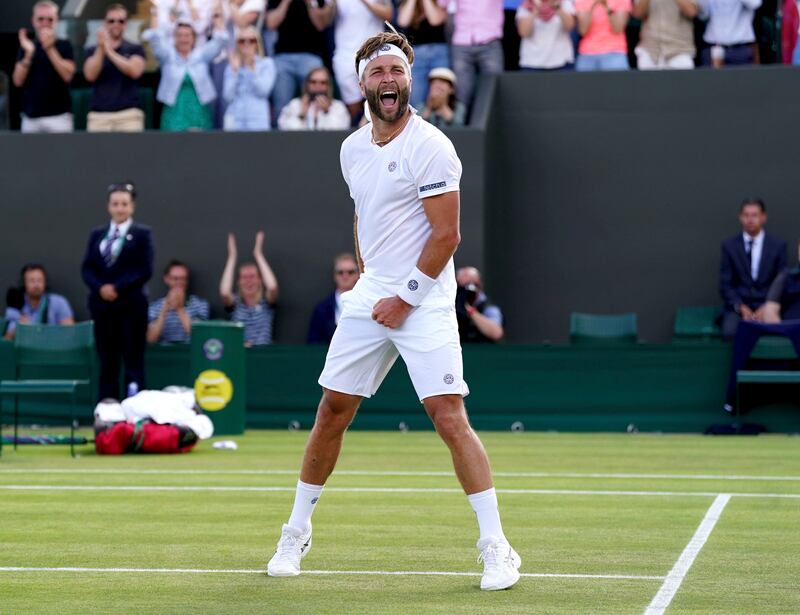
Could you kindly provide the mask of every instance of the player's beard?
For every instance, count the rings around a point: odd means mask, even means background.
[[[398,88],[397,110],[389,116],[381,107],[379,93],[380,88],[373,90],[366,89],[367,99],[370,111],[372,115],[386,122],[392,122],[396,121],[404,116],[408,108],[408,104],[410,96],[410,87]]]

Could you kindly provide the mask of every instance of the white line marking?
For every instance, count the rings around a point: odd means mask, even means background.
[[[689,542],[665,579],[661,587],[643,615],[662,615],[673,599],[690,568],[712,532],[722,512],[731,498],[731,494],[719,494],[715,499]]]
[[[0,567],[0,572],[62,572],[85,573],[160,573],[183,574],[266,574],[264,569],[208,569],[158,568],[102,568],[80,567]],[[423,571],[389,571],[327,570],[303,570],[302,575],[370,575],[393,576],[456,576],[479,577],[482,573],[474,572]],[[538,578],[564,578],[587,579],[632,580],[664,580],[664,576],[600,574],[554,573],[521,573],[521,577]]]
[[[685,474],[610,473],[535,472],[534,472],[492,472],[495,477],[524,478],[576,478],[599,479],[633,479],[696,480],[796,482],[800,481],[800,476],[766,476],[744,475]],[[24,474],[110,474],[119,475],[126,474],[149,475],[282,475],[298,475],[299,469],[246,470],[162,469],[141,469],[129,468],[111,469],[73,468],[30,469],[14,468],[12,469],[0,469],[0,475],[17,473]],[[334,475],[357,476],[456,477],[452,471],[380,471],[358,470],[337,470]]]
[[[295,492],[296,487],[270,486],[185,486],[109,485],[0,485],[0,490],[15,491],[101,491],[202,492]],[[568,490],[546,489],[496,489],[497,493],[515,495],[583,495],[628,496],[693,497],[715,497],[720,494],[713,492],[632,491],[614,490]],[[418,488],[326,487],[325,492],[347,493],[464,493],[460,488]],[[733,492],[728,495],[735,497],[800,499],[800,494],[760,493],[739,493]]]

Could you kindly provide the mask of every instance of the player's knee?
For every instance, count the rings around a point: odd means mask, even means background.
[[[327,390],[325,390],[317,412],[316,423],[321,427],[333,429],[345,429],[349,425],[353,418],[357,409],[360,400],[351,396]]]
[[[470,428],[466,415],[462,407],[447,406],[443,406],[435,409],[430,415],[437,432],[446,441],[454,440],[462,437],[469,432]]]

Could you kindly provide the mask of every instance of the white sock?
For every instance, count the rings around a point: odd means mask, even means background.
[[[477,517],[481,539],[493,536],[502,540],[506,540],[503,532],[499,514],[496,492],[493,487],[487,490],[467,496],[470,503]]]
[[[289,519],[287,525],[305,532],[310,528],[310,523],[312,514],[322,492],[324,485],[311,485],[298,480],[293,508]]]

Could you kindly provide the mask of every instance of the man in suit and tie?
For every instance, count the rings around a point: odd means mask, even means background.
[[[88,305],[94,324],[95,341],[100,363],[99,399],[111,398],[120,399],[119,380],[121,360],[125,368],[125,386],[129,392],[144,389],[144,356],[147,324],[148,302],[145,287],[153,272],[153,242],[150,228],[133,221],[135,190],[131,183],[109,185],[108,192],[108,211],[111,218],[110,223],[97,228],[91,232],[82,265],[82,278],[90,290]]]
[[[742,203],[739,216],[742,232],[722,243],[720,271],[720,292],[724,302],[721,318],[721,327],[723,339],[733,340],[740,320],[762,322],[768,290],[776,276],[786,267],[787,257],[786,242],[781,239],[765,233],[764,228],[767,218],[766,209],[763,200],[756,198],[747,198]]]
[[[334,276],[335,290],[323,300],[316,305],[310,323],[307,339],[308,344],[329,344],[336,328],[341,310],[341,294],[348,291],[352,290],[359,278],[359,268],[354,255],[346,253],[336,257],[334,264]]]

